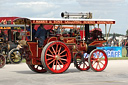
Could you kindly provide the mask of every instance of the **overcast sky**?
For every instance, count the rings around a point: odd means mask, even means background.
[[[128,0],[0,0],[0,17],[14,16],[21,17],[31,17],[46,18],[44,17],[51,18],[61,18],[60,16],[61,12],[66,12],[64,11],[77,13],[84,12],[82,13],[92,12],[93,14],[93,18],[100,19],[114,19],[116,22],[116,24],[112,26],[111,34],[112,33],[117,33],[126,34],[126,30],[128,29]],[[104,33],[104,30],[103,31]]]

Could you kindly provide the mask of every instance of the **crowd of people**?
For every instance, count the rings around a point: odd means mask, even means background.
[[[107,46],[111,46],[109,47],[116,46],[120,46],[124,47],[128,46],[128,40],[127,39],[123,39],[120,41],[116,39],[112,39],[108,40],[108,42],[104,45]]]

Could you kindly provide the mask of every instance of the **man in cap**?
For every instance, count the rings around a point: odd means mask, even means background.
[[[37,39],[39,39],[39,44],[38,42],[39,47],[42,47],[46,36],[47,31],[46,30],[42,24],[38,27],[36,34],[35,35],[35,39],[39,38]]]

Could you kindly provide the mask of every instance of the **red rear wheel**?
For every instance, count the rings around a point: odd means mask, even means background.
[[[71,56],[69,48],[63,43],[58,41],[55,42],[55,41],[48,43],[44,48],[42,52],[41,59],[42,63],[46,70],[52,73],[61,73],[67,70],[71,62]]]
[[[104,70],[106,68],[108,61],[108,59],[106,53],[102,50],[97,49],[93,50],[90,54],[90,57],[88,58],[89,64],[92,70],[99,72]]]
[[[85,71],[89,69],[90,67],[89,66],[87,53],[84,57],[81,53],[76,53],[74,57],[74,64],[78,70]]]
[[[4,67],[6,63],[6,60],[4,56],[0,54],[0,68]]]
[[[37,73],[43,73],[47,72],[47,69],[46,71],[42,65],[29,65],[28,63],[28,67],[33,71]]]

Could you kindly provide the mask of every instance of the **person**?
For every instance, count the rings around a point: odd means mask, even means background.
[[[38,42],[39,47],[42,47],[45,39],[45,37],[47,34],[46,35],[47,32],[43,25],[41,24],[38,28],[36,34],[35,35],[35,39],[39,39],[39,44]]]

